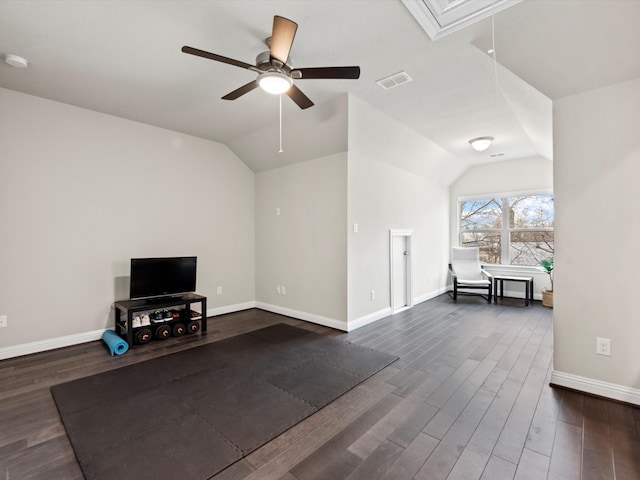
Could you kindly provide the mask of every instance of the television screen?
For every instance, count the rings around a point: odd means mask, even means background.
[[[131,258],[130,299],[146,298],[168,296],[196,291],[196,271],[197,257],[187,257],[143,258]]]

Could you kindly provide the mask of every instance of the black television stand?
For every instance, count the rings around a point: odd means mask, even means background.
[[[146,305],[153,307],[159,304],[166,304],[166,302],[173,302],[178,301],[179,304],[182,298],[182,295],[178,295],[176,296],[170,296],[156,297],[148,298],[144,299]]]
[[[201,331],[203,335],[207,330],[207,297],[194,293],[188,293],[180,296],[164,297],[149,299],[125,300],[114,302],[115,312],[115,316],[116,332],[120,334],[123,329],[126,333],[125,338],[130,347],[134,345],[133,318],[135,313],[148,310],[179,306],[185,306],[186,310],[190,312],[192,303],[201,303]],[[122,322],[121,314],[125,314],[126,322]],[[148,302],[152,299],[153,303]]]

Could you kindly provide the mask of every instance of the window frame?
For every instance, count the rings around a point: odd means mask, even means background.
[[[510,245],[511,232],[555,232],[555,196],[552,189],[535,189],[537,190],[518,191],[502,193],[492,193],[458,196],[456,203],[456,208],[457,238],[458,246],[462,245],[462,237],[463,231],[461,225],[461,203],[470,200],[501,199],[502,209],[502,228],[498,229],[480,229],[473,231],[479,233],[493,233],[500,234],[500,263],[486,263],[487,266],[514,269],[528,269],[540,266],[534,265],[522,265],[509,263]],[[540,196],[542,195],[549,195],[553,196],[554,202],[554,227],[526,228],[510,228],[510,214],[509,199],[515,197]],[[503,263],[506,258],[507,263]]]

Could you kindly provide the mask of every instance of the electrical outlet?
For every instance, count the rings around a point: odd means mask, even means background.
[[[596,339],[596,353],[600,355],[611,356],[611,341],[612,340],[604,338],[598,337]]]
[[[370,300],[375,300],[375,290],[371,290],[370,295]]]
[[[353,226],[353,233],[358,233],[359,229],[358,223],[354,223]]]
[[[277,294],[281,294],[281,288],[280,286],[276,286],[276,292]]]
[[[0,328],[3,328],[8,326],[8,316],[6,315],[0,315]]]
[[[281,292],[282,295],[286,295],[286,290],[285,286],[281,286],[280,288]]]
[[[220,295],[222,294],[222,286],[218,286],[217,289],[217,294]]]
[[[275,211],[276,216],[279,216],[281,212],[280,208],[276,208]]]

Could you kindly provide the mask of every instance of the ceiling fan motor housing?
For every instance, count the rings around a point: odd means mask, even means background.
[[[271,58],[270,51],[265,51],[256,56],[256,67],[261,70],[266,71],[273,71],[287,74],[292,70],[288,64],[283,64],[277,60]],[[289,64],[291,61],[289,58]]]

